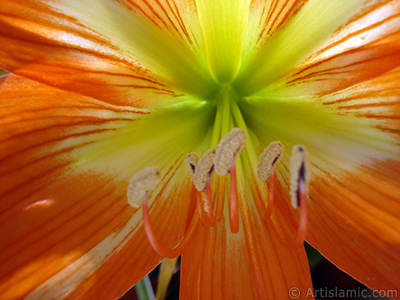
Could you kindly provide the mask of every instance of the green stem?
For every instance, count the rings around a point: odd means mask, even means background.
[[[152,288],[150,280],[148,276],[146,276],[139,282],[135,285],[135,289],[139,300],[155,300],[155,297],[154,292]]]

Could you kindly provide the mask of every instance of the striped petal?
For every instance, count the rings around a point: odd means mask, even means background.
[[[244,49],[245,55],[235,83],[239,91],[243,94],[250,95],[266,87],[288,73],[312,51],[319,46],[342,25],[346,24],[366,0],[355,0],[351,1],[341,0],[334,1],[326,0],[313,0],[295,3],[287,0],[268,1],[268,5],[263,1],[256,1],[250,19],[254,24],[249,26],[249,40],[246,44],[248,48]],[[262,33],[261,26],[265,26],[266,30],[270,31],[271,37]],[[274,18],[272,22],[268,20]],[[282,12],[283,16],[279,17]]]
[[[400,3],[396,1],[387,0],[383,1],[367,1],[361,11],[350,20],[346,25],[342,27],[326,42],[303,62],[297,66],[293,72],[269,88],[269,90],[278,90],[283,95],[295,95],[326,94],[340,90],[361,82],[381,75],[400,65]]]
[[[296,251],[290,251],[281,245],[277,237],[269,225],[267,227],[256,208],[254,200],[257,195],[256,189],[266,189],[266,186],[259,186],[260,182],[251,180],[249,176],[243,177],[243,168],[237,165],[240,181],[238,186],[241,218],[241,228],[238,234],[231,234],[229,226],[229,218],[224,217],[215,229],[202,227],[191,246],[182,256],[182,274],[181,295],[182,299],[225,299],[229,300],[238,299],[287,299],[292,295],[298,299],[313,299],[312,288],[306,254],[303,248]],[[228,216],[228,208],[226,204],[225,211],[225,216]],[[246,172],[250,172],[247,165]]]
[[[400,276],[400,235],[398,229],[400,225],[400,125],[399,115],[400,109],[400,67],[384,75],[354,86],[348,89],[323,98],[326,105],[335,106],[343,114],[354,114],[361,118],[367,118],[383,131],[387,132],[393,135],[397,141],[397,150],[395,158],[383,160],[373,159],[357,167],[352,171],[341,173],[330,173],[324,172],[315,182],[311,195],[316,201],[311,201],[311,223],[309,241],[323,254],[341,268],[371,288],[389,290],[399,290]],[[336,238],[329,239],[325,238],[335,234],[340,233]]]
[[[249,99],[248,103],[242,106],[245,118],[249,126],[263,144],[275,140],[281,140],[289,150],[293,144],[304,144],[308,151],[311,165],[310,200],[310,219],[308,241],[335,264],[368,286],[375,289],[399,289],[399,262],[400,236],[397,229],[400,225],[400,183],[399,179],[400,165],[399,91],[400,69],[398,68],[382,76],[353,86],[339,92],[321,97],[288,97],[264,99]],[[283,157],[282,164],[278,165],[280,182],[285,190],[289,190],[289,164],[288,157]],[[289,203],[288,192],[281,194],[281,201]],[[274,216],[280,223],[285,217],[283,213]],[[290,230],[281,227],[281,233],[290,234]]]
[[[152,249],[141,226],[141,210],[134,209],[127,204],[126,193],[129,181],[134,173],[146,166],[156,165],[160,167],[163,180],[151,196],[151,214],[156,232],[164,244],[171,247],[180,240],[189,220],[185,217],[193,207],[190,200],[192,189],[183,161],[186,153],[197,147],[198,134],[206,134],[204,126],[212,116],[205,105],[185,105],[152,112],[117,106],[72,93],[63,91],[11,75],[1,79],[0,171],[1,180],[0,239],[5,247],[1,247],[0,294],[2,299],[47,299],[51,298],[88,299],[107,299],[119,297],[162,260]],[[180,125],[185,121],[185,129]],[[174,218],[178,213],[182,218]]]
[[[0,65],[9,71],[64,89],[74,91],[103,100],[111,101],[125,105],[131,102],[140,102],[159,93],[175,96],[171,89],[206,95],[211,77],[205,69],[207,64],[201,54],[202,42],[197,15],[190,2],[181,3],[170,0],[162,1],[91,1],[67,0],[16,1],[6,0],[0,8],[0,42],[4,45],[0,50]]]

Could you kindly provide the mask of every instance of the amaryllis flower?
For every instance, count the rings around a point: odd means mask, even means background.
[[[400,0],[25,0],[2,0],[0,7],[0,67],[14,74],[1,78],[0,140],[0,225],[0,299],[111,299],[119,297],[155,267],[165,256],[182,254],[181,289],[181,299],[269,299],[310,298],[311,281],[305,251],[300,245],[304,238],[337,266],[371,288],[379,290],[398,290],[400,285]],[[147,170],[161,181],[145,188],[143,206],[130,186],[143,187],[140,177]]]

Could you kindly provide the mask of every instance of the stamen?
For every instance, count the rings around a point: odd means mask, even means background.
[[[280,160],[283,156],[284,150],[284,145],[278,141],[270,143],[268,147],[264,150],[262,154],[260,155],[257,167],[257,173],[259,181],[269,181],[269,188],[267,208],[265,212],[265,217],[268,218],[271,216],[273,210],[274,204],[275,182],[275,174],[274,167]]]
[[[237,233],[239,230],[239,217],[238,204],[237,187],[236,174],[236,170],[235,165],[233,160],[231,164],[230,173],[230,204],[229,209],[230,217],[229,215],[230,221],[230,228],[232,233]]]
[[[156,236],[152,226],[149,214],[147,200],[147,194],[143,199],[143,211],[144,225],[147,236],[150,243],[153,248],[160,256],[168,258],[173,258],[178,256],[182,254],[182,253],[188,246],[192,240],[199,224],[199,215],[195,213],[194,214],[191,220],[189,227],[186,232],[182,240],[172,249],[166,249],[159,241]]]
[[[304,146],[300,145],[295,145],[292,150],[291,162],[290,171],[291,179],[290,183],[291,203],[294,208],[299,208],[301,204],[300,198],[299,185],[300,181],[303,180],[307,188],[308,182],[308,169],[307,162],[308,164],[307,155]]]
[[[189,153],[185,159],[186,164],[189,171],[194,175],[196,167],[200,158],[198,154],[194,152],[190,153]]]
[[[215,169],[217,174],[221,176],[225,176],[229,174],[231,166],[232,161],[234,161],[235,157],[240,153],[244,146],[247,139],[247,135],[242,128],[234,128],[224,137],[218,145],[215,155]]]
[[[210,149],[200,158],[195,169],[194,176],[194,184],[197,190],[201,192],[203,192],[206,190],[206,186],[207,182],[211,175],[214,169],[214,159],[216,150],[214,149]]]
[[[296,236],[292,244],[287,247],[291,250],[294,250],[300,247],[304,242],[306,236],[308,224],[308,205],[307,196],[308,174],[308,168],[307,155],[304,146],[300,145],[297,145],[293,147],[291,159],[291,200],[293,207],[300,210],[300,219],[298,228]]]
[[[198,154],[194,152],[190,153],[189,153],[185,159],[186,164],[188,169],[193,175],[194,176],[198,162],[199,162],[200,158]],[[200,221],[203,226],[207,226],[206,216],[205,215],[201,192],[196,190],[196,196],[197,210],[199,215]]]
[[[269,181],[274,167],[280,160],[283,156],[284,150],[284,145],[278,141],[270,143],[268,147],[264,150],[262,154],[260,155],[257,167],[257,174],[260,181]]]
[[[212,199],[211,184],[211,176],[214,170],[214,165],[215,149],[210,149],[201,157],[195,169],[194,179],[194,183],[196,188],[199,192],[206,192],[204,198],[204,209],[207,215],[210,226],[215,227],[216,223],[214,215],[214,204]]]
[[[235,160],[236,156],[240,153],[244,146],[247,139],[247,135],[242,128],[234,128],[224,137],[218,145],[215,155],[215,169],[217,174],[221,176],[227,176],[230,172],[230,199],[229,210],[230,228],[232,233],[237,233],[239,230],[239,216],[238,205],[237,188],[236,175]]]
[[[160,172],[158,166],[154,166],[150,167],[147,167],[136,173],[130,181],[127,192],[128,202],[131,206],[135,208],[139,208],[141,204],[142,200],[160,181]]]
[[[199,224],[199,216],[195,213],[191,220],[189,227],[180,243],[172,249],[167,249],[161,245],[156,236],[153,229],[150,218],[148,206],[148,194],[160,181],[160,175],[159,168],[155,166],[151,167],[148,167],[140,171],[134,175],[130,182],[127,193],[128,197],[128,203],[134,207],[139,207],[141,203],[138,203],[138,197],[142,197],[143,201],[142,202],[144,226],[149,242],[155,251],[161,256],[171,258],[179,256],[187,247],[192,239]]]

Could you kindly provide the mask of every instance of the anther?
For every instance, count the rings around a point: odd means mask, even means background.
[[[306,188],[308,184],[308,167],[307,154],[303,145],[295,145],[292,150],[292,154],[290,164],[291,162],[290,169],[290,174],[291,178],[290,183],[291,203],[294,208],[299,208],[301,204],[300,197],[300,181],[303,181]]]
[[[214,169],[214,159],[216,150],[214,149],[210,149],[200,158],[195,169],[194,176],[194,184],[197,190],[201,192],[205,191],[207,182],[211,175]]]
[[[199,162],[200,158],[198,154],[194,152],[192,152],[187,155],[185,159],[186,165],[188,169],[192,174],[194,176],[198,162]],[[201,192],[196,189],[196,199],[197,209],[199,216],[201,224],[205,226],[207,225],[206,217],[205,215]]]
[[[308,224],[308,206],[307,197],[308,175],[308,167],[307,154],[304,146],[300,145],[295,145],[292,150],[291,163],[291,200],[293,207],[300,210],[300,218],[296,236],[293,242],[288,248],[294,250],[300,247],[304,242],[307,230]]]
[[[275,182],[275,174],[274,167],[280,160],[283,156],[284,150],[284,145],[278,141],[270,143],[268,147],[264,150],[262,154],[260,155],[257,167],[257,174],[260,181],[268,181],[269,185],[268,190],[269,190],[268,197],[268,201],[267,208],[265,212],[265,217],[268,218],[271,216],[273,209],[274,204]]]
[[[269,181],[271,173],[274,167],[280,160],[283,156],[284,150],[284,145],[278,141],[270,143],[268,147],[264,150],[262,154],[260,155],[257,167],[257,173],[259,181]]]
[[[153,166],[151,167],[147,167],[136,173],[130,181],[127,192],[128,202],[131,206],[138,209],[141,205],[144,197],[146,197],[148,193],[154,189],[156,185],[160,182],[160,172],[158,166]]]
[[[235,161],[236,156],[240,153],[244,146],[247,139],[247,135],[242,128],[234,128],[224,137],[218,145],[215,156],[215,165],[216,173],[221,176],[225,176],[230,174],[230,195],[229,212],[230,228],[232,233],[237,233],[239,230],[239,214],[237,190],[237,185]]]
[[[200,158],[198,154],[194,152],[190,153],[189,153],[185,159],[186,164],[189,171],[193,174],[195,173],[195,170],[197,165]]]
[[[226,135],[221,141],[218,145],[215,155],[215,170],[217,174],[221,176],[225,176],[229,174],[231,167],[232,162],[239,153],[240,153],[244,146],[247,139],[247,135],[242,128],[234,128],[228,133]]]
[[[214,170],[214,165],[215,149],[210,149],[200,158],[195,169],[194,178],[194,184],[199,193],[201,192],[205,192],[204,201],[204,205],[203,207],[207,215],[210,225],[214,227],[216,226],[216,223],[214,215],[214,205],[212,197],[211,186],[211,177]]]

